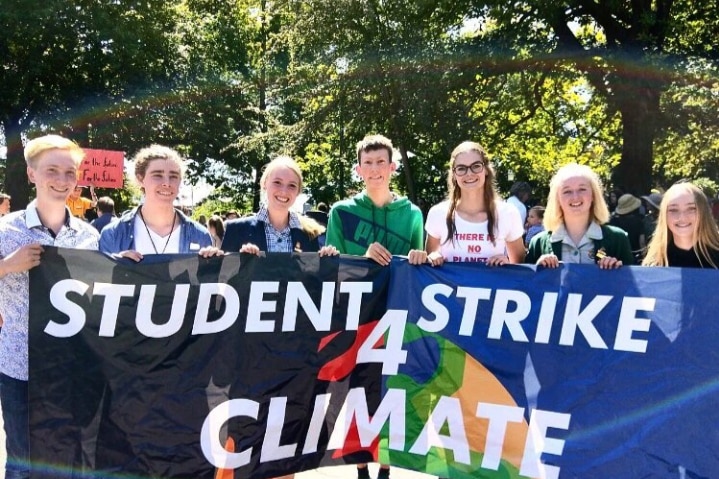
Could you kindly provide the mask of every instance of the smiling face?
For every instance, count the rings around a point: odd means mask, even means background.
[[[267,195],[267,205],[269,210],[274,211],[288,211],[295,201],[300,192],[301,181],[298,175],[290,168],[286,166],[276,166],[268,175],[263,186]]]
[[[361,151],[360,156],[359,163],[356,167],[357,174],[361,177],[365,184],[366,190],[383,190],[389,188],[392,173],[396,170],[396,165],[391,160],[389,153],[386,149],[382,148],[370,151]]]
[[[699,223],[698,207],[694,196],[691,191],[685,190],[678,190],[669,193],[667,198],[665,199],[667,207],[666,212],[667,227],[672,234],[677,245],[684,245],[688,246],[694,244],[695,233]]]
[[[457,184],[462,191],[479,190],[484,187],[486,178],[486,170],[484,167],[485,163],[482,156],[477,151],[467,151],[456,156],[452,166],[454,178]]]
[[[589,218],[591,214],[593,196],[591,183],[589,179],[582,177],[570,177],[563,182],[558,192],[558,198],[560,207],[565,218]]]
[[[174,201],[178,194],[182,178],[181,165],[172,159],[157,158],[149,161],[146,168],[144,177],[137,175],[137,181],[143,189],[145,193],[145,202],[149,204],[156,203],[160,204],[165,203],[173,204]]]
[[[64,203],[75,187],[77,182],[78,164],[76,160],[68,150],[58,149],[51,149],[45,151],[38,156],[34,162],[34,166],[27,166],[27,174],[30,181],[36,185],[37,197],[39,202],[51,201]]]

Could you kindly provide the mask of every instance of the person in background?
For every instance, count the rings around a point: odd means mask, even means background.
[[[326,228],[328,221],[328,215],[329,209],[326,203],[322,202],[318,202],[315,210],[306,211],[305,215],[315,220],[325,228],[325,230],[318,238],[320,246],[324,246],[326,243]]]
[[[607,196],[607,201],[606,203],[610,214],[614,212],[617,206],[619,198],[623,195],[622,190],[616,188],[611,190]]]
[[[596,264],[603,269],[611,269],[633,264],[631,248],[626,232],[607,223],[610,216],[602,191],[601,183],[597,174],[589,166],[572,163],[560,168],[550,182],[550,190],[543,223],[546,231],[538,234],[531,240],[525,262],[555,269],[561,263]]]
[[[6,215],[10,212],[11,204],[11,196],[7,194],[3,193],[0,193],[0,217],[2,217]]]
[[[703,191],[692,183],[687,182],[675,184],[666,191],[660,204],[656,229],[649,243],[642,266],[659,266],[709,268],[719,269],[719,232],[713,218],[709,201]]]
[[[133,159],[135,166],[135,177],[144,195],[144,202],[104,228],[101,233],[99,250],[117,257],[123,257],[138,262],[147,254],[168,254],[196,252],[205,257],[223,253],[212,246],[212,240],[206,228],[188,217],[174,207],[174,201],[178,194],[184,171],[184,161],[175,150],[161,145],[153,145],[140,150]]]
[[[510,195],[506,202],[512,205],[516,208],[520,215],[521,224],[524,225],[526,221],[527,211],[526,203],[530,199],[532,192],[531,186],[526,181],[518,181],[513,184],[510,190]]]
[[[207,227],[207,223],[208,221],[206,215],[203,214],[199,215],[199,216],[197,221],[202,225],[206,227]]]
[[[639,264],[645,252],[646,242],[646,237],[644,233],[644,215],[640,213],[641,200],[628,193],[620,197],[614,212],[611,215],[609,223],[614,226],[619,227],[627,233],[636,264]]]
[[[91,221],[91,225],[95,227],[99,232],[115,218],[114,201],[108,196],[103,196],[98,199],[96,208],[98,217]]]
[[[94,186],[90,186],[91,200],[82,196],[83,186],[76,186],[68,198],[66,204],[75,217],[87,220],[86,216],[89,210],[95,207],[97,202],[97,197],[95,191]]]
[[[213,214],[210,219],[207,226],[209,232],[212,239],[212,245],[215,247],[220,248],[225,234],[224,223],[223,219],[219,216]]]
[[[334,247],[321,247],[318,240],[319,235],[324,232],[324,227],[314,220],[296,213],[291,208],[302,189],[302,174],[298,164],[289,156],[279,156],[266,165],[260,181],[261,187],[266,196],[266,200],[255,215],[225,222],[225,233],[222,243],[222,251],[247,253],[259,255],[261,251],[268,252],[319,252],[320,256],[339,254]]]
[[[522,238],[524,229],[517,209],[501,200],[494,187],[495,174],[483,148],[478,143],[466,141],[460,144],[452,151],[448,176],[448,199],[434,206],[429,210],[425,228],[427,233],[426,246],[428,260],[432,266],[438,266],[447,261],[471,261],[481,262],[493,266],[523,262],[525,250]]]
[[[660,205],[663,198],[663,194],[658,192],[653,192],[648,195],[640,197],[645,205],[645,209],[646,213],[643,219],[643,227],[647,245],[650,241],[656,228]]]
[[[390,190],[391,177],[397,167],[393,160],[393,145],[389,139],[381,135],[367,135],[356,146],[357,162],[355,172],[362,178],[365,188],[362,192],[349,199],[343,200],[334,204],[329,215],[325,244],[335,246],[340,253],[364,256],[384,266],[389,266],[393,255],[407,255],[410,264],[418,265],[427,262],[427,253],[422,249],[424,240],[422,213],[417,206],[411,203],[407,198],[399,196]],[[370,479],[367,464],[357,464],[358,479]],[[388,479],[390,470],[388,465],[381,465],[377,479]]]
[[[225,221],[229,221],[234,219],[238,219],[240,217],[239,216],[238,212],[234,210],[231,210],[227,212],[224,217]]]
[[[329,209],[326,203],[322,202],[319,202],[314,210],[307,211],[305,215],[315,220],[322,225],[326,227],[328,220],[328,215]]]
[[[6,439],[5,479],[30,478],[29,441],[28,376],[29,270],[39,265],[44,251],[43,245],[94,250],[98,248],[98,232],[88,224],[74,217],[65,205],[76,184],[78,171],[84,156],[83,150],[71,140],[55,135],[46,135],[28,141],[24,150],[28,179],[36,187],[36,198],[28,204],[26,209],[6,215],[0,223],[0,312],[5,322],[0,333],[0,396]]]
[[[542,223],[544,218],[545,206],[537,205],[529,209],[527,217],[526,225],[525,246],[528,247],[531,240],[535,235],[544,231],[544,227]]]

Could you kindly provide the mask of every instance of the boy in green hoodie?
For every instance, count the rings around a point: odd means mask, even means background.
[[[400,197],[389,189],[391,176],[396,169],[396,164],[392,161],[393,145],[389,139],[381,135],[369,135],[357,144],[357,155],[358,163],[355,168],[357,174],[364,180],[365,190],[351,198],[336,203],[330,211],[326,233],[326,244],[334,246],[342,253],[367,257],[384,266],[389,265],[393,255],[407,255],[410,264],[424,264],[427,260],[427,254],[424,248],[423,216],[420,209],[405,197]],[[370,479],[367,464],[357,464],[358,479]],[[389,466],[381,464],[377,479],[389,479]]]
[[[421,211],[405,197],[401,197],[390,190],[391,176],[396,169],[396,164],[392,161],[393,147],[389,139],[381,135],[369,135],[357,144],[357,155],[358,163],[354,169],[363,180],[366,189],[353,197],[336,203],[330,212],[326,235],[326,244],[334,246],[342,253],[363,256],[372,259],[382,265],[389,265],[392,255],[408,255],[410,264],[421,264],[426,262],[426,254],[424,250],[423,219]]]

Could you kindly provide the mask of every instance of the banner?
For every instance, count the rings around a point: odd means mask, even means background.
[[[124,157],[125,153],[123,151],[92,149],[84,148],[85,157],[80,167],[78,181],[78,185],[83,186],[92,186],[104,188],[122,188],[124,181]]]
[[[329,465],[378,461],[450,478],[561,478],[712,477],[719,468],[719,413],[715,406],[719,373],[716,271],[633,267],[604,272],[592,266],[564,265],[556,270],[464,264],[416,267],[396,258],[388,268],[358,257],[319,258],[316,254],[268,254],[266,258],[235,254],[207,260],[194,255],[148,256],[140,264],[116,262],[97,252],[46,248],[41,265],[31,271],[30,366],[30,443],[34,477],[57,477],[58,472],[142,477],[263,478]]]

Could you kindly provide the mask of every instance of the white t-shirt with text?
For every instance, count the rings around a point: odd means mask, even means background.
[[[432,207],[428,213],[425,228],[427,234],[440,240],[440,251],[446,262],[479,262],[483,263],[492,256],[506,254],[506,243],[521,238],[524,232],[519,213],[516,208],[504,202],[495,202],[496,211],[495,238],[494,245],[490,240],[488,233],[488,221],[474,223],[465,220],[455,213],[455,228],[454,241],[446,241],[448,233],[446,222],[446,217],[450,202],[446,200]]]

